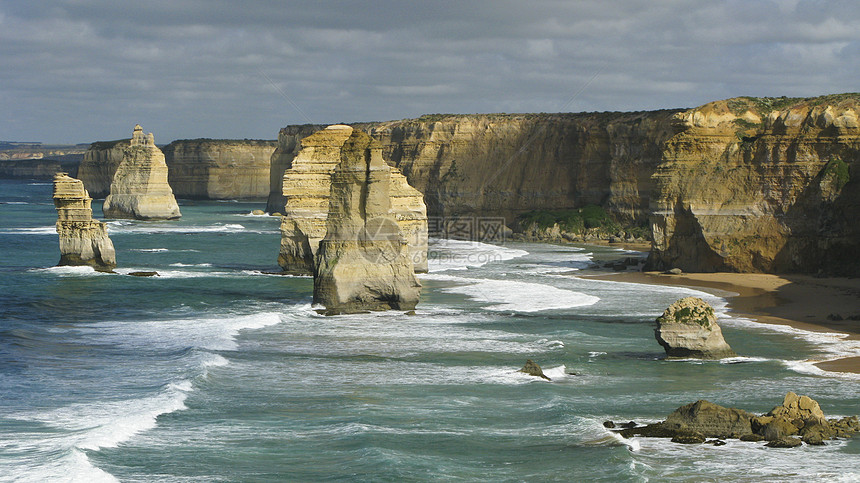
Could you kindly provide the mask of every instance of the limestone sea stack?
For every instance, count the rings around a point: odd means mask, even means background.
[[[353,132],[353,128],[345,125],[333,125],[301,139],[301,149],[283,173],[282,184],[284,204],[281,228],[282,237],[278,263],[286,273],[310,275],[314,272],[315,257],[320,241],[326,234],[326,221],[329,211],[329,202],[332,173],[341,161],[341,152],[345,142]],[[397,168],[390,168],[388,195],[390,199],[389,213],[404,235],[415,272],[427,272],[427,214],[422,193],[410,186]]]
[[[57,173],[54,178],[53,199],[58,215],[56,226],[59,239],[61,257],[58,265],[80,265],[91,266],[100,271],[111,271],[116,265],[115,249],[108,235],[104,223],[92,219],[91,199],[82,182],[63,173]]]
[[[110,193],[105,200],[103,210],[105,217],[150,220],[175,219],[181,216],[178,204],[168,183],[168,170],[164,155],[155,144],[152,133],[144,134],[142,127],[136,124],[129,147],[124,150],[124,154],[111,183]]]
[[[331,177],[330,197],[325,237],[320,241],[316,259],[316,270],[314,278],[314,303],[324,305],[328,314],[361,312],[371,310],[413,310],[418,302],[420,285],[415,276],[407,245],[397,223],[390,213],[390,168],[382,159],[381,146],[362,131],[355,130],[350,133],[341,150],[341,160]]]
[[[353,131],[351,127],[344,125],[332,125],[301,140],[301,149],[283,175],[283,191],[285,203],[281,226],[282,239],[278,262],[285,272],[297,274],[314,274],[314,258],[320,242],[326,234],[326,219],[328,214],[332,172],[341,161],[341,149]]]
[[[672,304],[657,320],[657,327],[655,331],[655,336],[658,342],[665,350],[668,358],[688,358],[719,359],[736,355],[724,339],[712,307],[700,298],[694,297],[686,297]]]

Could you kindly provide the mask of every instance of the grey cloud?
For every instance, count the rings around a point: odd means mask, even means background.
[[[631,110],[691,106],[734,95],[813,95],[854,90],[860,41],[860,15],[853,1],[736,1],[710,2],[666,1],[442,1],[438,2],[360,1],[285,2],[270,0],[159,0],[130,4],[108,0],[33,2],[0,0],[0,95],[4,108],[0,120],[0,138],[72,143],[124,137],[136,121],[155,132],[160,142],[185,137],[234,137],[275,138],[278,128],[290,123],[399,119],[431,112],[505,112],[578,110]],[[569,99],[599,71],[600,76],[568,104]]]

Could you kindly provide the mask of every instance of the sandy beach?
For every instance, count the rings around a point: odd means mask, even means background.
[[[718,295],[725,296],[725,292],[730,292],[738,295],[728,297],[729,308],[735,313],[763,323],[788,325],[799,329],[823,332],[839,332],[847,334],[849,339],[860,339],[860,279],[836,278],[819,278],[802,275],[787,275],[724,273],[686,273],[678,275],[670,275],[657,272],[626,272],[613,274],[588,276],[592,278],[637,283],[673,285],[695,288],[710,292],[721,291]],[[860,356],[816,363],[821,368],[828,371],[860,373]]]

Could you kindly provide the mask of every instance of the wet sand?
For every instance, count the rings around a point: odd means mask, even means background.
[[[762,323],[780,324],[810,331],[847,333],[849,339],[860,339],[860,320],[852,320],[848,317],[860,319],[860,279],[836,278],[819,278],[801,275],[741,274],[737,273],[700,273],[669,275],[658,272],[624,272],[604,275],[584,275],[591,278],[626,282],[671,285],[689,287],[711,292],[715,289],[723,292],[716,295],[726,296],[725,291],[738,294],[727,298],[729,308],[734,312]],[[827,371],[860,373],[860,356],[816,363],[819,367]]]

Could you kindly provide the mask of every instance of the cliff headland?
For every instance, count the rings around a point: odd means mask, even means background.
[[[709,103],[697,108],[624,113],[456,115],[439,114],[398,121],[352,124],[382,143],[384,160],[401,170],[411,185],[424,193],[429,217],[501,217],[509,227],[527,230],[518,222],[541,210],[561,212],[599,206],[628,235],[647,233],[654,240],[648,266],[657,269],[677,267],[690,272],[716,271],[832,274],[854,276],[860,273],[860,225],[850,222],[860,214],[860,155],[859,94],[841,94],[811,98],[763,98],[741,97]],[[288,167],[300,139],[316,126],[289,126],[281,130],[272,171],[268,212],[280,212],[282,167]]]

